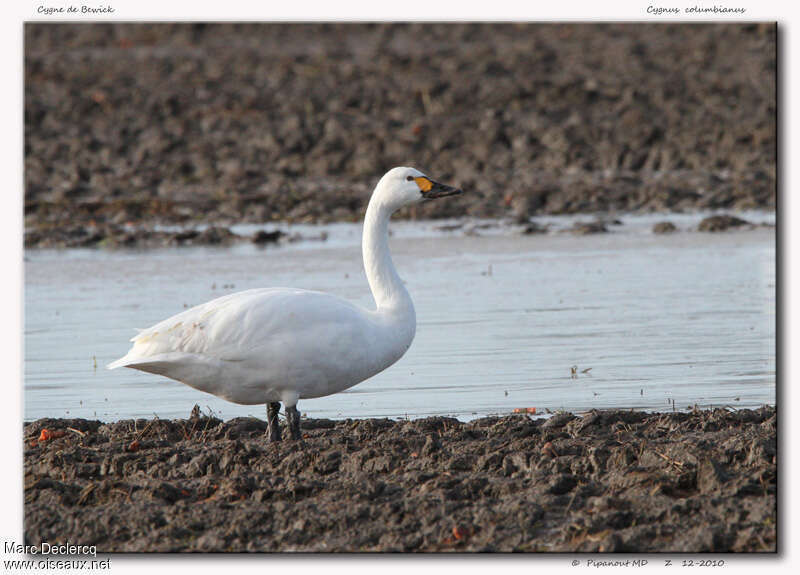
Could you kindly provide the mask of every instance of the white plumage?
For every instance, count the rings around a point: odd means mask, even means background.
[[[392,365],[406,352],[415,335],[416,319],[413,303],[394,267],[388,250],[388,222],[392,213],[402,207],[427,199],[461,193],[457,189],[434,182],[413,168],[394,168],[381,178],[371,197],[365,218],[362,246],[365,270],[377,309],[367,310],[330,294],[291,288],[254,289],[224,296],[184,311],[142,331],[132,339],[133,346],[124,357],[109,364],[107,368],[127,367],[162,375],[239,404],[267,404],[270,439],[280,439],[277,417],[280,402],[284,403],[292,437],[299,438],[299,413],[296,408],[298,399],[325,396],[347,389]]]

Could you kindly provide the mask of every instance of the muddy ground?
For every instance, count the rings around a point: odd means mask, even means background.
[[[186,420],[125,420],[110,424],[90,420],[42,419],[25,425],[25,543],[96,544],[100,552],[166,551],[358,551],[697,552],[774,552],[776,548],[776,411],[772,408],[647,414],[629,411],[591,412],[581,416],[561,413],[544,420],[522,415],[482,418],[467,423],[441,417],[413,420],[303,420],[304,440],[268,445],[263,421],[242,417],[225,422],[196,414]]]
[[[776,196],[776,27],[770,24],[313,24],[25,24],[25,225],[27,246],[124,245],[174,240],[155,235],[154,224],[227,225],[237,222],[324,222],[360,219],[377,178],[394,165],[412,165],[467,191],[458,201],[432,202],[403,212],[399,217],[481,216],[527,218],[542,214],[586,212],[774,209]]]

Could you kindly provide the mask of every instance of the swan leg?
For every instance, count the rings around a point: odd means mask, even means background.
[[[301,439],[300,424],[300,413],[295,405],[290,406],[286,405],[286,411],[287,421],[291,438],[291,439],[296,440]]]
[[[280,426],[278,418],[278,414],[280,409],[280,402],[267,403],[267,429],[268,441],[271,442],[281,441],[281,435]]]

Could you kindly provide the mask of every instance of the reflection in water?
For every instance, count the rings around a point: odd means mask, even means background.
[[[466,418],[524,408],[579,411],[595,408],[636,408],[656,410],[685,409],[688,405],[750,407],[775,402],[775,270],[774,231],[766,229],[713,235],[685,232],[665,237],[643,233],[633,217],[620,232],[588,238],[565,235],[462,237],[403,224],[392,240],[394,260],[414,299],[418,318],[417,337],[406,356],[386,371],[342,394],[300,402],[300,409],[312,417],[414,417],[441,413]],[[25,267],[25,419],[63,415],[111,420],[130,417],[187,417],[195,402],[226,419],[242,415],[264,416],[263,407],[234,405],[167,379],[130,370],[106,371],[104,365],[125,353],[134,327],[146,327],[185,308],[225,294],[254,287],[292,286],[329,291],[366,306],[372,305],[360,259],[359,226],[337,224],[332,241],[265,249],[244,245],[228,248],[177,248],[149,251],[28,251]]]

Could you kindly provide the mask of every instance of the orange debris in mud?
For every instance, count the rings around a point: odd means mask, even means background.
[[[547,441],[543,446],[542,445],[541,452],[546,455],[549,455],[554,458],[558,456],[557,452],[556,451],[551,442]]]
[[[462,526],[454,526],[452,532],[455,539],[460,540],[468,537],[470,533],[469,530]]]
[[[51,431],[45,428],[41,430],[41,432],[38,441],[46,441],[59,438],[65,436],[66,433],[64,431],[60,430]]]

